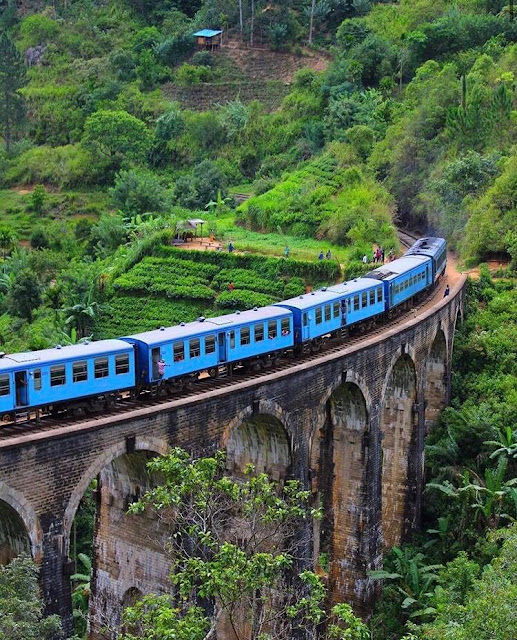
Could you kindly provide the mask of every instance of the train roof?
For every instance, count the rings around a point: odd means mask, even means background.
[[[137,340],[148,345],[153,345],[198,335],[216,332],[219,328],[225,330],[235,327],[258,321],[284,317],[290,314],[288,312],[273,305],[240,312],[239,311],[222,316],[203,318],[192,322],[179,324],[172,327],[166,327],[138,334],[127,336],[123,339]]]
[[[379,285],[379,281],[375,278],[360,277],[358,278],[328,287],[328,290],[335,292],[342,296],[359,292]]]
[[[283,301],[276,303],[277,306],[281,306],[290,307],[301,310],[309,309],[317,305],[335,301],[344,296],[373,287],[380,285],[377,279],[358,278],[357,279],[342,283],[333,285]]]
[[[438,237],[427,237],[417,240],[406,253],[406,255],[428,255],[433,256],[440,252],[446,244],[445,239]]]
[[[23,368],[27,366],[42,365],[72,360],[78,360],[82,358],[117,353],[128,350],[128,343],[117,339],[109,339],[111,340],[91,341],[87,341],[73,345],[59,346],[43,350],[11,354],[6,355],[0,358],[0,371],[4,370],[17,369]]]
[[[424,264],[430,260],[428,256],[414,255],[409,256],[405,255],[404,256],[381,266],[368,273],[367,277],[383,281],[385,280],[390,281],[411,270],[420,265]]]
[[[328,289],[321,289],[314,291],[294,297],[290,299],[276,303],[275,306],[280,307],[290,307],[302,310],[314,307],[314,306],[334,301],[337,299],[336,293],[331,291]]]

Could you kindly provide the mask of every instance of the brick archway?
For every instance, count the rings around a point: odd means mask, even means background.
[[[388,549],[400,543],[406,528],[406,510],[409,460],[411,447],[414,441],[418,415],[416,409],[417,387],[417,372],[413,358],[401,349],[396,356],[386,378],[381,405],[381,419],[380,423],[382,443],[382,526],[384,546]]]
[[[22,551],[28,551],[36,562],[41,561],[42,545],[42,532],[39,519],[33,508],[21,493],[0,481],[0,545],[4,548],[6,561]]]
[[[65,551],[68,553],[70,541],[70,533],[73,521],[81,500],[86,492],[91,483],[99,474],[104,469],[114,460],[127,452],[127,445],[126,441],[121,441],[111,446],[92,462],[83,474],[77,485],[71,495],[63,517],[63,532],[65,540]],[[135,451],[147,451],[161,455],[166,455],[169,449],[169,445],[162,439],[141,437],[135,439],[134,448]]]
[[[445,406],[447,401],[448,381],[448,353],[446,336],[442,328],[439,328],[430,347],[426,363],[425,372],[425,387],[424,391],[425,403],[425,422],[426,430],[430,429],[437,420],[440,412]]]

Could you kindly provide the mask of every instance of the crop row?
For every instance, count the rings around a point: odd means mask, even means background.
[[[134,333],[156,329],[162,326],[172,326],[179,323],[192,321],[201,315],[206,315],[206,306],[192,302],[171,300],[163,297],[120,295],[112,299],[108,308],[100,315],[95,324],[95,337],[101,339],[127,335]]]

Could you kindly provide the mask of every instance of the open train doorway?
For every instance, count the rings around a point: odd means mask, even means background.
[[[19,407],[28,406],[28,394],[27,371],[19,371],[15,373],[16,402],[16,405]]]

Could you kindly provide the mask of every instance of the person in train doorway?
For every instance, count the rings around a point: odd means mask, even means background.
[[[164,377],[166,364],[162,357],[160,358],[157,363],[157,368],[159,377],[161,378]]]
[[[447,285],[444,292],[444,297],[447,297],[450,293],[450,288],[448,284]]]

